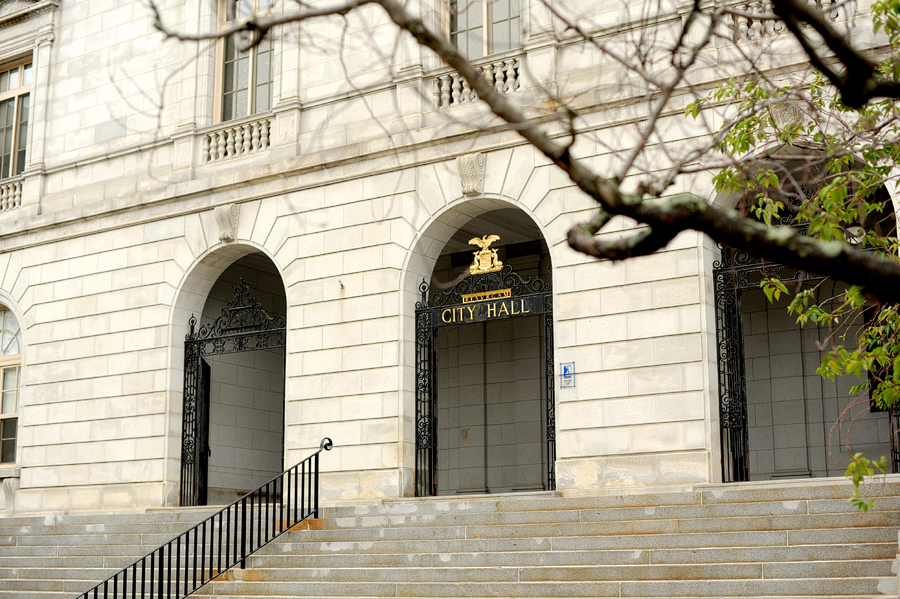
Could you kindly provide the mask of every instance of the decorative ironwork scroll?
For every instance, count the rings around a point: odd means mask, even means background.
[[[442,325],[461,324],[530,315],[542,315],[544,320],[546,396],[545,400],[547,468],[548,489],[552,490],[556,487],[555,472],[556,445],[555,424],[555,373],[553,351],[553,306],[551,285],[539,277],[523,278],[513,271],[512,265],[505,265],[498,271],[475,274],[463,280],[450,289],[436,291],[429,297],[429,284],[423,280],[419,288],[422,297],[416,304],[416,496],[435,496],[438,491],[437,428],[437,388],[436,373],[437,351],[437,331]]]
[[[226,354],[248,351],[282,348],[286,346],[286,318],[282,315],[269,315],[257,300],[250,295],[250,287],[241,277],[232,290],[233,298],[214,322],[197,327],[197,318],[192,315],[189,321],[190,331],[185,339],[183,431],[182,438],[182,464],[180,502],[182,506],[201,504],[204,496],[205,475],[202,471],[200,453],[208,451],[200,441],[208,414],[203,414],[200,404],[200,395],[202,391],[201,362],[203,356]]]

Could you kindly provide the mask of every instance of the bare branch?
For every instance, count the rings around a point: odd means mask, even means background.
[[[253,15],[247,19],[235,21],[222,29],[193,34],[174,29],[164,24],[156,0],[150,0],[149,5],[154,17],[154,25],[156,29],[163,33],[165,37],[185,41],[213,40],[220,39],[242,32],[250,32],[254,34],[254,44],[259,42],[268,30],[276,26],[289,23],[295,23],[316,18],[338,15],[344,15],[364,5],[371,3],[375,0],[346,0],[330,7],[312,8],[306,8],[302,10],[288,11],[280,15]]]
[[[836,30],[823,14],[802,0],[774,0],[773,11],[784,21],[787,28],[799,42],[815,68],[819,69],[839,91],[843,102],[851,108],[860,108],[870,100],[878,97],[891,98],[900,98],[900,83],[884,79],[878,72],[877,63],[863,52],[854,48],[847,39]],[[824,43],[843,68],[842,73],[834,70],[816,48],[816,44],[800,29],[800,24],[809,24],[821,37]]]

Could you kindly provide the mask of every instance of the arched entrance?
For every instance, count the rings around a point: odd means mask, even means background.
[[[822,362],[821,352],[835,342],[853,350],[861,327],[874,316],[875,306],[844,317],[839,326],[819,325],[810,320],[804,328],[786,310],[791,298],[769,303],[760,286],[764,279],[777,278],[792,290],[813,289],[815,302],[825,308],[837,305],[846,285],[812,273],[770,262],[719,244],[721,258],[713,264],[719,397],[719,420],[723,482],[793,478],[843,476],[845,467],[836,457],[848,447],[872,457],[890,456],[893,472],[900,472],[900,448],[895,437],[900,427],[899,412],[880,412],[865,392],[850,394],[853,388],[866,382],[866,372],[859,377],[849,375],[827,380],[815,372]],[[764,162],[764,166],[778,173],[782,186],[765,190],[782,206],[781,224],[805,232],[810,224],[797,216],[800,208],[827,181],[828,171],[813,160],[817,153],[788,147],[780,161]],[[850,244],[864,231],[876,231],[880,236],[895,235],[897,222],[892,208],[872,213],[864,223],[843,230]],[[885,187],[880,187],[867,199],[888,207],[892,204]],[[733,197],[737,209],[748,212],[757,196]],[[807,160],[790,158],[798,154]]]
[[[451,238],[434,267],[431,282],[422,281],[416,311],[416,492],[418,496],[546,490],[555,488],[555,418],[552,296],[549,272],[549,252],[536,227],[517,209],[502,209],[486,213],[469,221]]]
[[[191,317],[185,341],[183,431],[180,505],[227,504],[283,470],[284,368],[286,338],[285,297],[283,284],[275,266],[262,253],[253,253],[241,258],[224,271],[210,291],[201,318]]]

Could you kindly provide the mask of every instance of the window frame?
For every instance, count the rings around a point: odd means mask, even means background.
[[[255,83],[257,67],[258,45],[249,49],[249,62],[247,78],[248,84],[247,114],[226,119],[224,114],[225,82],[226,38],[221,38],[216,41],[216,54],[214,78],[215,82],[215,91],[213,107],[214,115],[213,123],[220,124],[245,119],[267,111],[256,112],[254,109],[256,104],[257,87]],[[217,29],[224,29],[231,23],[249,20],[252,16],[236,17],[232,22],[227,19],[227,5],[237,0],[217,0],[216,23]],[[253,7],[251,15],[273,15],[276,11],[276,0],[251,0]],[[273,90],[275,75],[275,50],[274,43],[271,38],[267,38],[272,45],[270,63],[271,77],[268,83],[271,95]],[[271,1],[272,7],[263,11],[258,11],[259,2]],[[237,34],[230,36],[236,45],[240,44]]]
[[[10,368],[18,368],[16,388],[16,408],[15,412],[6,413],[2,411],[2,407],[0,407],[0,435],[2,435],[2,424],[7,420],[16,419],[15,434],[15,445],[13,451],[13,461],[9,462],[2,461],[2,452],[0,452],[0,466],[7,466],[16,464],[18,456],[18,422],[21,403],[21,390],[22,370],[21,353],[9,356],[0,356],[0,377],[3,377],[3,373]]]
[[[0,437],[2,437],[2,423],[7,420],[16,419],[14,450],[13,462],[2,462],[2,447],[0,447],[0,467],[7,467],[14,466],[18,461],[19,417],[21,407],[23,363],[22,330],[21,323],[15,312],[5,305],[0,304],[0,331],[4,330],[6,320],[3,316],[3,312],[8,312],[14,319],[17,328],[14,332],[19,353],[5,355],[0,352]],[[16,384],[16,408],[14,412],[3,412],[2,399],[2,379],[4,371],[10,368],[18,368]]]
[[[18,177],[22,175],[27,165],[28,155],[28,137],[30,132],[33,109],[34,57],[29,54],[18,59],[3,63],[0,67],[0,74],[9,72],[16,68],[20,83],[16,88],[0,92],[0,102],[11,100],[13,106],[12,137],[10,155],[9,174],[4,176],[0,167],[0,181]],[[28,96],[27,118],[24,122],[20,122],[22,107],[22,98]],[[26,65],[31,67],[31,79],[28,83],[24,83],[25,69]],[[19,156],[20,150],[22,154],[21,165]],[[2,158],[2,148],[0,148],[0,158]],[[23,124],[25,129],[24,136],[22,132]]]
[[[504,0],[444,0],[441,4],[441,10],[442,30],[447,39],[453,43],[453,32],[451,28],[452,14],[451,6],[454,1],[470,5],[480,1],[482,8],[482,55],[477,58],[470,58],[467,53],[463,56],[468,60],[476,62],[497,54],[501,54],[521,49],[523,44],[521,34],[518,45],[505,50],[498,50],[494,48],[493,31],[493,6],[495,2]],[[521,26],[524,11],[520,0],[510,0],[510,4],[518,4],[518,18]],[[511,17],[507,17],[505,21],[509,21]]]

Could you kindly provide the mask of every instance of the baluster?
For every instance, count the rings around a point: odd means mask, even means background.
[[[503,68],[503,61],[494,63],[495,82],[494,86],[496,91],[502,94],[504,90],[505,78],[505,74]]]
[[[440,78],[441,84],[441,100],[440,107],[445,108],[449,107],[450,103],[450,75],[445,75]]]
[[[173,564],[172,555],[172,545],[173,541],[170,541],[167,545],[167,561],[166,584],[166,593],[167,597],[171,597],[172,593],[172,562]],[[176,571],[179,565],[176,562]]]
[[[268,119],[263,119],[265,120],[260,121],[261,135],[260,143],[261,149],[266,149],[269,144],[269,126],[270,124]]]
[[[4,186],[0,186],[0,211],[4,211],[9,208],[8,203],[8,197],[9,195],[7,185],[2,185]]]
[[[185,548],[184,553],[184,595],[188,594],[190,591],[190,564],[191,562],[190,557],[191,553],[190,540],[190,529],[185,535],[185,539],[184,544]]]
[[[240,550],[241,560],[240,562],[242,570],[245,566],[245,560],[247,553],[247,498],[245,497],[241,499],[242,504],[241,511],[241,552]]]
[[[242,140],[242,154],[248,154],[251,150],[251,126],[249,123],[243,125]]]
[[[737,37],[739,41],[741,40],[748,39],[749,25],[749,19],[745,16],[738,16],[738,20]],[[747,7],[741,7],[745,9]]]
[[[781,33],[784,29],[784,23],[780,20],[773,20],[771,26],[772,32],[776,35]],[[773,7],[772,0],[765,0],[764,4],[766,12],[769,14],[773,14]]]
[[[460,78],[462,85],[462,93],[460,101],[464,103],[472,101],[471,94],[471,89],[469,84],[467,80],[466,80],[460,76]]]
[[[208,163],[212,161],[210,155],[210,137],[208,133],[203,136],[202,161],[204,163]]]
[[[487,64],[482,67],[482,69],[485,78],[492,87],[494,84],[494,80],[493,65]]]
[[[760,37],[766,37],[769,32],[769,21],[758,18],[756,18],[758,31]],[[754,13],[760,16],[765,15],[765,4],[762,0],[758,0],[754,5],[755,9]]]
[[[166,580],[165,575],[166,572],[165,567],[166,548],[163,546],[158,549],[159,553],[159,576],[158,589],[159,599],[162,599],[163,597],[164,584]]]
[[[295,466],[293,470],[294,472],[293,508],[294,515],[292,520],[292,524],[298,521],[302,518],[301,513],[301,509],[298,500],[300,496],[299,493],[299,467]]]
[[[260,134],[258,124],[254,122],[255,123],[251,123],[252,129],[251,150],[255,151],[259,149],[260,138]]]
[[[234,151],[235,155],[243,155],[243,126],[235,126],[234,129]]]
[[[760,35],[764,37],[770,34],[771,28],[771,22],[767,20],[759,19],[759,27]],[[767,9],[765,0],[758,0],[756,6],[758,15],[762,16],[767,14]]]
[[[758,32],[759,22],[757,18],[748,18],[747,39],[757,39],[759,36],[759,30]],[[750,1],[747,6],[747,12],[752,15],[756,13],[756,1]]]
[[[440,78],[435,78],[433,81],[433,106],[437,109],[441,108],[440,87]]]
[[[226,138],[226,157],[233,157],[235,154],[235,137],[234,128],[228,128],[225,130]]]
[[[506,81],[504,87],[504,93],[513,93],[518,88],[517,71],[517,59],[511,58],[504,61],[506,76]]]
[[[178,594],[181,581],[181,555],[182,537],[178,537],[176,540],[175,579],[175,586],[176,594]],[[135,594],[132,590],[132,596]]]
[[[461,77],[456,73],[452,78],[452,101],[451,103],[455,105],[460,103],[460,96],[461,86],[460,81]]]
[[[217,574],[223,572],[224,547],[223,543],[225,531],[223,529],[224,512],[220,512],[218,515],[218,538],[216,542],[216,553],[215,566]],[[227,563],[224,567],[227,568]]]
[[[206,566],[207,535],[206,526],[206,521],[201,522],[201,538],[200,542],[201,546],[201,554],[199,562],[200,572],[200,584],[204,584],[208,579],[207,574],[203,573]]]
[[[285,478],[284,475],[280,478],[280,487],[281,487],[279,511],[279,533],[286,529],[285,520],[285,504],[287,500],[287,496],[285,493]],[[288,483],[288,495],[289,493],[289,487],[290,475],[288,471],[287,477]],[[289,519],[289,512],[288,517]]]
[[[217,149],[218,147],[217,159],[220,160],[224,159],[226,156],[226,133],[223,131],[219,131],[217,134]]]
[[[15,208],[21,206],[21,201],[22,183],[20,182],[15,184],[14,183],[13,191],[14,195],[13,200],[13,204]]]
[[[218,160],[218,132],[209,133],[210,137],[210,162],[214,162]]]

